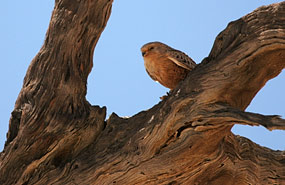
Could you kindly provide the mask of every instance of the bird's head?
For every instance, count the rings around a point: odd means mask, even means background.
[[[159,54],[165,50],[167,50],[167,48],[170,47],[160,42],[151,42],[146,44],[141,47],[142,56],[145,57],[146,57],[151,54]]]

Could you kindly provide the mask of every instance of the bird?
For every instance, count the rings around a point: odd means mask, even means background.
[[[188,55],[181,51],[175,49],[163,43],[155,41],[157,42],[150,42],[145,44],[141,47],[141,51],[144,61],[144,65],[147,73],[154,81],[158,82],[162,85],[171,90],[173,90],[178,84],[180,82],[186,78],[187,74],[195,68],[196,64]]]

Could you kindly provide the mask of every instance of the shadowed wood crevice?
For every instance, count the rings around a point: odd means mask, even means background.
[[[169,93],[171,94],[149,110],[143,111],[129,118],[122,118],[114,113],[105,121],[106,109],[91,105],[85,99],[87,78],[92,68],[94,48],[110,16],[112,1],[105,0],[72,2],[65,0],[57,0],[43,47],[33,60],[28,70],[20,93],[10,120],[9,130],[4,150],[0,156],[0,184],[285,184],[285,162],[284,151],[276,151],[260,146],[245,138],[232,134],[231,129],[234,124],[243,124],[255,126],[261,125],[269,129],[284,129],[284,119],[277,116],[268,116],[244,111],[259,90],[271,79],[277,76],[285,67],[285,2],[262,7],[236,21],[231,22],[226,29],[219,34],[209,55],[189,73],[185,80]]]

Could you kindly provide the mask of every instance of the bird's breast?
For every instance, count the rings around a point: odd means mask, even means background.
[[[164,86],[171,89],[175,88],[179,82],[185,78],[188,72],[189,71],[177,65],[172,61],[166,57],[154,56],[152,57],[145,57],[144,60],[144,64],[147,71],[152,79],[159,82],[160,83]]]

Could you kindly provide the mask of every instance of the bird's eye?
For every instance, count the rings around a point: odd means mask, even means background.
[[[154,47],[150,47],[149,50],[155,49],[154,48]]]

